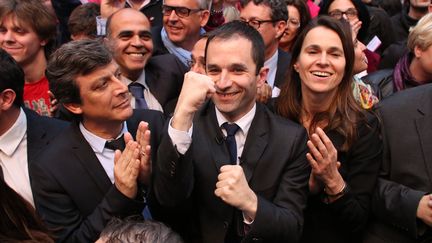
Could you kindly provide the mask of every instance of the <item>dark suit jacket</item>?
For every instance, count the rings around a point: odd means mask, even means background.
[[[27,119],[27,147],[28,161],[28,165],[34,163],[40,152],[44,150],[51,142],[54,138],[58,135],[67,127],[68,123],[63,121],[52,118],[41,116],[32,110],[27,108],[23,108]]]
[[[31,164],[29,171],[35,200],[36,210],[50,228],[57,231],[57,242],[94,242],[109,220],[113,217],[123,217],[141,213],[145,205],[141,197],[134,200],[128,198],[118,191],[109,179],[98,159],[80,131],[77,123],[72,123],[70,127],[66,129],[38,159],[38,163]],[[150,124],[151,133],[152,154],[155,154],[159,132],[163,126],[163,116],[159,111],[137,110],[127,123],[129,132],[135,135],[139,121],[144,120]]]
[[[291,60],[291,54],[286,52],[281,49],[278,49],[278,55],[277,70],[276,72],[274,85],[280,89],[281,89],[283,84],[284,84]]]
[[[416,218],[417,207],[422,196],[432,192],[432,85],[429,84],[399,92],[380,103],[379,111],[383,124],[383,133],[384,147],[383,162],[372,205],[373,213],[375,217],[371,224],[369,236],[365,242],[390,242],[395,243],[432,242],[431,228],[426,226],[422,221]]]
[[[344,137],[334,130],[332,131],[327,131],[327,135],[338,151],[338,160],[341,164],[339,171],[350,190],[331,204],[327,204],[323,202],[324,192],[310,196],[305,213],[305,225],[302,240],[303,243],[351,243],[360,242],[367,224],[369,217],[371,199],[378,175],[382,153],[382,142],[379,137],[380,135],[380,125],[375,115],[366,113],[366,119],[359,124],[357,131],[358,136],[347,152],[340,149],[345,141]]]
[[[155,26],[151,28],[153,44],[153,56],[163,55],[164,54],[168,54],[169,52],[165,46],[164,45],[161,36],[161,31],[163,26]]]
[[[258,195],[258,207],[255,220],[250,230],[244,238],[243,242],[296,242],[299,238],[302,230],[303,220],[303,210],[306,204],[307,186],[310,169],[305,157],[307,136],[304,128],[290,121],[277,116],[272,113],[262,104],[257,104],[257,109],[248,134],[240,161],[250,188]],[[173,145],[166,130],[158,154],[158,165],[154,172],[154,189],[158,200],[163,206],[174,207],[189,201],[194,207],[187,215],[191,222],[187,222],[185,218],[175,218],[175,214],[167,215],[164,219],[171,218],[184,226],[180,233],[184,236],[192,233],[191,241],[198,242],[223,242],[228,229],[235,228],[231,226],[240,225],[238,233],[243,233],[242,214],[215,196],[214,192],[220,167],[229,163],[229,153],[217,122],[213,103],[209,102],[195,116],[193,127],[192,144],[184,156],[179,155]]]
[[[174,55],[170,54],[164,54],[166,55],[161,55],[151,58],[145,67],[146,82],[149,87],[150,91],[155,97],[161,105],[164,110],[164,114],[167,116],[172,116],[176,105],[177,100],[181,90],[184,78],[184,75],[188,70]]]

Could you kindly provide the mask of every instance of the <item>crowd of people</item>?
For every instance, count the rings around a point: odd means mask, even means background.
[[[202,242],[401,243],[432,243],[432,30],[432,2],[428,0],[320,0],[123,0],[1,0],[0,8],[0,242]]]

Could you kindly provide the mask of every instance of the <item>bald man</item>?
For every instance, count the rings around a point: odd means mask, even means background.
[[[107,19],[107,34],[106,41],[112,50],[114,59],[118,63],[121,73],[121,79],[128,87],[134,97],[132,104],[133,108],[140,109],[149,109],[162,111],[167,116],[172,115],[183,83],[183,76],[187,69],[174,55],[169,54],[152,57],[153,47],[152,35],[150,31],[150,22],[145,15],[139,11],[129,8],[125,8],[116,12]],[[136,94],[136,89],[140,90]]]

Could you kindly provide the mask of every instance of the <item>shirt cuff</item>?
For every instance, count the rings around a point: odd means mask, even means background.
[[[242,212],[243,218],[243,223],[248,224],[246,225],[250,225],[253,224],[254,220],[255,219],[251,219],[251,218],[246,216],[244,213],[245,212]]]
[[[177,150],[180,154],[184,155],[191,145],[192,139],[193,123],[192,125],[187,132],[178,130],[173,128],[171,124],[172,122],[172,117],[169,122],[168,131],[168,133],[174,146],[175,146]]]

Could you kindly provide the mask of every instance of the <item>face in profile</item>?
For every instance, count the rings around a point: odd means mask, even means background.
[[[13,14],[8,14],[0,20],[0,47],[10,54],[20,65],[24,65],[33,63],[39,55],[44,55],[44,46],[48,43],[44,40],[40,40],[37,34],[33,29],[30,24],[18,20],[18,17]]]
[[[135,79],[139,77],[135,77],[140,74],[148,61],[152,55],[153,45],[150,29],[150,23],[146,17],[140,12],[130,9],[124,9],[114,15],[111,21],[110,30],[109,43],[113,52],[114,59],[119,65],[124,76]]]
[[[354,42],[354,52],[355,56],[353,72],[355,74],[359,73],[367,69],[368,65],[368,60],[365,54],[366,46],[361,42],[357,39],[355,39]]]
[[[300,13],[296,7],[292,5],[287,5],[289,19],[288,19],[284,34],[279,42],[284,45],[293,45],[293,42],[298,33],[298,29],[300,28]]]
[[[205,74],[205,60],[204,56],[205,52],[205,47],[207,40],[207,38],[201,38],[195,45],[191,52],[191,57],[190,70],[201,74]]]
[[[214,39],[209,43],[207,51],[207,58],[206,63],[207,75],[215,82],[216,92],[211,98],[219,111],[230,121],[235,121],[242,117],[252,108],[255,103],[255,99],[257,88],[263,85],[265,81],[267,73],[267,69],[261,69],[258,75],[256,73],[256,65],[252,57],[251,52],[252,45],[250,41],[241,37],[224,40]]]
[[[346,62],[342,42],[337,33],[329,29],[322,26],[319,26],[312,29],[307,33],[303,42],[299,56],[294,66],[294,68],[299,74],[301,81],[301,86],[303,97],[307,97],[308,95],[314,95],[331,94],[335,92],[343,77]]]

